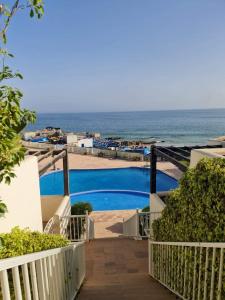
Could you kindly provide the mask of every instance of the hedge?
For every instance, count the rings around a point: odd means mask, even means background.
[[[181,180],[179,187],[170,194],[166,201],[167,205],[162,213],[162,217],[153,222],[153,229],[154,237],[157,241],[194,242],[225,242],[225,160],[218,158],[214,159],[204,158],[199,162],[195,168],[188,169]]]
[[[200,161],[195,168],[188,169],[181,180],[179,187],[170,194],[166,200],[166,206],[162,213],[162,217],[153,222],[153,227],[154,239],[158,241],[171,242],[225,242],[225,160],[219,158],[213,159],[205,158]],[[174,247],[172,254],[164,255],[162,264],[167,267],[167,261],[173,261],[174,270],[172,269],[169,275],[168,284],[182,294],[182,284],[181,279],[177,274],[177,265],[180,265],[180,270],[184,270],[187,265],[189,269],[189,278],[193,278],[196,269],[197,274],[201,274],[200,282],[204,283],[204,277],[205,271],[211,274],[212,270],[212,258],[213,254],[212,249],[208,249],[208,266],[206,270],[205,265],[200,262],[201,258],[206,256],[206,248],[202,248],[202,253],[198,253],[198,258],[194,267],[194,256],[195,251],[194,247],[187,249],[184,248],[180,249]],[[220,252],[216,250],[215,261],[215,282],[218,282],[218,276]],[[225,270],[223,270],[222,281],[221,299],[225,299]],[[155,257],[154,255],[154,262],[157,266],[158,258],[157,253],[160,253],[160,247],[154,244]],[[210,292],[210,276],[207,279],[207,296]],[[192,299],[192,293],[197,293],[197,285],[195,290],[191,291],[190,299]],[[213,299],[217,299],[217,293],[215,289],[213,295]],[[203,295],[203,284],[201,284],[200,295]],[[160,277],[156,270],[156,278]],[[189,284],[188,277],[185,285]]]
[[[46,234],[34,231],[31,231],[27,229],[21,229],[18,227],[14,227],[10,233],[6,233],[0,234],[0,259],[18,256],[32,253],[51,249],[56,248],[67,246],[70,242],[60,235],[54,235]]]
[[[92,213],[93,209],[92,205],[88,202],[78,202],[74,204],[71,208],[71,214],[74,215],[85,215],[86,213],[87,210],[89,214],[91,211]]]

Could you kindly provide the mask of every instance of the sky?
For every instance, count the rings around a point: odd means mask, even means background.
[[[24,76],[24,81],[13,83],[24,91],[23,105],[38,112],[85,112],[155,110],[209,108],[225,107],[225,0],[67,0],[61,1],[45,0],[45,16],[39,21],[29,18],[28,12],[23,11],[14,18],[8,33],[8,48],[16,57],[8,62],[15,70],[19,70]]]

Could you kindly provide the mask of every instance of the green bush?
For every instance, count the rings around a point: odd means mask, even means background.
[[[148,206],[147,206],[143,208],[142,211],[143,212],[149,212],[150,211],[150,207]]]
[[[225,159],[209,159],[205,158],[198,163],[196,167],[188,170],[181,179],[179,188],[172,192],[167,198],[166,206],[162,213],[162,217],[153,222],[153,226],[154,238],[158,241],[173,242],[225,242]],[[164,253],[162,256],[162,248],[158,245],[154,245],[154,250],[155,278],[160,279],[161,269],[157,267],[158,262],[158,252],[162,257],[161,265],[167,268],[168,261],[173,264],[167,279],[170,286],[178,292],[182,294],[184,281],[182,283],[177,272],[177,264],[182,271],[188,266],[188,270],[189,277],[186,278],[186,287],[190,283],[190,279],[194,277],[195,272],[200,275],[199,283],[204,282],[205,278],[204,276],[205,272],[209,273],[206,286],[207,296],[210,294],[210,280],[212,272],[212,265],[213,249],[202,248],[202,253],[194,247],[188,249],[184,247],[175,247],[168,254],[164,247]],[[218,282],[218,276],[220,260],[220,250],[215,251],[215,262],[214,266],[215,272],[215,282]],[[222,280],[221,299],[225,299],[225,270],[223,270]],[[200,263],[207,255],[208,250],[208,266],[204,263]],[[200,284],[200,295],[204,295],[204,285]],[[194,291],[197,296],[198,288],[196,285],[195,290],[191,291],[190,298],[191,300]],[[216,289],[214,289],[213,299],[217,299],[218,295]],[[194,254],[197,253],[197,260]]]
[[[75,203],[71,208],[71,214],[74,215],[85,215],[87,210],[89,213],[93,211],[93,209],[91,204],[87,202],[77,202],[79,203]]]
[[[0,234],[0,259],[23,255],[32,253],[60,247],[66,246],[70,243],[65,238],[59,235],[46,234],[34,231],[31,231],[27,229],[21,229],[18,227],[14,227],[10,233]]]
[[[153,226],[154,238],[159,241],[212,242],[225,242],[225,160],[220,158],[212,159],[205,158],[198,163],[196,167],[188,170],[184,175],[180,182],[179,188],[174,191],[168,196],[166,208],[163,210],[161,218],[153,222]]]

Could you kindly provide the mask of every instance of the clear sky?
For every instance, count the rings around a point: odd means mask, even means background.
[[[24,105],[39,112],[72,112],[150,110],[225,107],[225,0],[63,0],[45,0],[45,15],[41,21],[31,20],[24,12],[16,17],[11,25],[8,37],[9,41],[8,48],[17,57],[11,62],[13,67],[20,70],[24,75],[24,82],[16,84],[24,90]]]

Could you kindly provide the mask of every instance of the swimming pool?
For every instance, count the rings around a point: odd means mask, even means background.
[[[70,193],[75,195],[71,195],[71,202],[74,203],[82,200],[91,202],[95,210],[107,210],[110,206],[110,209],[119,209],[142,208],[150,202],[147,200],[150,189],[150,169],[134,167],[129,168],[100,169],[70,170],[69,174],[70,188]],[[63,194],[63,171],[55,171],[42,176],[40,180],[41,194],[44,195],[58,195]],[[157,191],[166,191],[177,187],[177,181],[171,177],[160,171],[157,171]],[[147,193],[145,196],[143,194],[133,193],[133,191]],[[76,193],[89,192],[85,194],[77,194]],[[113,192],[118,191],[120,192],[113,193]]]
[[[71,195],[71,204],[79,202],[88,202],[92,203],[93,210],[97,211],[106,210],[122,210],[127,209],[142,208],[149,205],[149,193],[130,191],[119,191],[105,190],[103,191],[97,191],[77,193]]]

